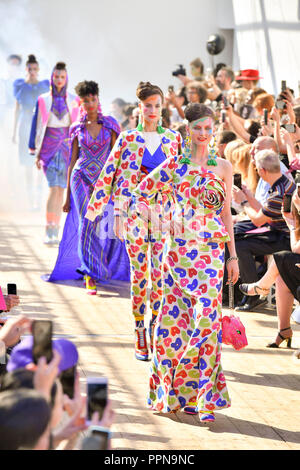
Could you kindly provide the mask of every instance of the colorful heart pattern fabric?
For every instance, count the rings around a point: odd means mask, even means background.
[[[226,196],[224,182],[212,172],[192,163],[188,165],[180,162],[181,157],[174,157],[163,163],[142,181],[134,193],[140,204],[151,206],[158,191],[173,195],[172,221],[180,226],[180,231],[170,231],[168,235],[167,251],[163,269],[163,301],[154,334],[154,352],[151,366],[148,404],[152,409],[162,412],[168,412],[187,406],[200,410],[212,411],[230,406],[230,400],[221,363],[222,333],[222,285],[224,269],[224,255],[225,243],[229,238],[227,232],[220,216]]]

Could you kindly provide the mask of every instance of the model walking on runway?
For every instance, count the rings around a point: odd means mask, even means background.
[[[147,287],[148,279],[151,275],[152,286],[150,297],[151,318],[149,331],[150,335],[150,348],[152,348],[152,341],[155,322],[161,305],[162,291],[162,262],[164,242],[164,236],[161,232],[157,238],[152,232],[146,220],[143,229],[136,227],[136,215],[130,217],[130,207],[132,203],[132,192],[143,179],[165,160],[180,153],[181,137],[179,133],[161,126],[161,115],[164,96],[162,91],[159,87],[148,82],[140,82],[136,93],[139,100],[140,116],[139,124],[136,129],[122,132],[119,137],[108,160],[101,173],[89,205],[87,216],[90,220],[94,220],[102,211],[110,196],[113,196],[115,205],[114,210],[115,214],[114,231],[119,238],[126,237],[126,244],[131,266],[131,286],[132,310],[135,321],[135,355],[138,360],[147,360],[149,355],[144,318],[147,307]],[[123,231],[124,223],[126,227],[125,235]],[[151,265],[149,270],[149,260]],[[149,254],[150,247],[150,261]]]
[[[84,276],[87,293],[93,295],[97,293],[96,281],[122,280],[129,281],[129,261],[124,243],[111,235],[110,228],[113,224],[113,208],[112,201],[107,200],[106,209],[104,217],[93,222],[86,219],[85,216],[90,198],[97,180],[106,162],[110,152],[121,130],[116,120],[110,116],[103,116],[99,101],[99,91],[98,84],[93,81],[85,81],[78,84],[75,89],[80,99],[82,115],[79,122],[73,124],[70,129],[71,160],[68,171],[67,186],[67,192],[63,210],[68,213],[55,267],[48,281],[54,281],[65,279],[77,279]]]
[[[222,331],[221,327],[222,311],[222,287],[224,268],[224,248],[227,241],[230,256],[227,266],[229,280],[235,283],[239,276],[234,241],[230,207],[232,179],[231,163],[216,157],[215,151],[210,145],[214,128],[214,113],[210,108],[200,104],[190,104],[184,112],[189,124],[187,129],[190,134],[191,145],[187,142],[185,148],[185,156],[173,157],[164,162],[142,181],[134,193],[137,199],[137,213],[142,214],[150,209],[155,211],[155,198],[158,193],[166,194],[172,204],[168,211],[172,225],[167,245],[167,253],[164,264],[163,293],[163,303],[154,332],[154,354],[151,366],[150,391],[148,401],[149,406],[154,410],[167,413],[181,409],[188,413],[200,413],[200,421],[214,421],[214,411],[231,405],[221,364]]]
[[[36,157],[36,165],[39,170],[42,168],[47,180],[49,188],[49,194],[47,202],[46,219],[46,235],[45,244],[58,243],[59,222],[61,217],[63,201],[64,191],[67,185],[67,173],[69,162],[69,128],[72,123],[78,120],[79,116],[79,99],[67,91],[68,81],[68,77],[65,63],[59,61],[54,68],[51,77],[51,87],[50,92],[40,95],[37,102],[35,111],[32,122],[29,145],[29,149]]]

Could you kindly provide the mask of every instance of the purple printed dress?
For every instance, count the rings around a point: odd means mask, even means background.
[[[130,274],[129,261],[124,242],[116,238],[113,232],[113,201],[109,201],[102,217],[98,217],[92,222],[85,217],[89,200],[102,169],[110,153],[112,134],[113,130],[118,136],[120,129],[113,117],[99,115],[98,122],[102,124],[101,130],[94,140],[85,127],[85,119],[78,123],[73,124],[70,129],[71,149],[75,138],[79,141],[79,156],[71,175],[71,209],[67,217],[55,267],[48,280],[53,281],[71,279],[80,279],[85,273],[98,281],[118,280],[130,281]]]

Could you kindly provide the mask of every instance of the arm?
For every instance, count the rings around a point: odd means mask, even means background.
[[[263,207],[261,203],[256,199],[252,193],[246,186],[247,185],[242,185],[242,190],[238,189],[235,185],[233,188],[233,198],[236,203],[240,204],[245,201],[247,200],[249,204],[249,206],[255,210],[257,213]]]
[[[72,144],[72,148],[71,161],[68,169],[67,180],[67,186],[66,197],[65,202],[63,206],[63,212],[69,212],[70,210],[70,200],[71,192],[70,181],[72,172],[78,158],[79,154],[79,148],[78,139],[79,138],[75,137]]]
[[[251,135],[245,130],[244,125],[244,121],[241,121],[239,117],[235,115],[231,106],[227,107],[227,111],[229,122],[232,128],[237,135],[244,140],[247,144],[251,143],[250,141]]]
[[[13,143],[16,143],[16,140],[17,126],[20,113],[20,105],[18,101],[16,100],[14,115],[13,132],[13,138],[12,136]]]
[[[278,146],[280,154],[281,153],[286,154],[287,149],[281,138],[280,129],[280,116],[278,110],[274,106],[271,111],[270,118],[274,120],[274,139],[276,142]]]
[[[218,159],[218,164],[222,165],[222,176],[226,186],[226,196],[223,209],[220,216],[224,224],[229,235],[230,239],[227,243],[227,245],[230,257],[237,258],[235,246],[235,243],[231,210],[231,203],[232,181],[233,176],[232,173],[232,167],[231,163],[225,160]],[[233,260],[227,265],[228,273],[228,279],[234,284],[238,281],[239,275],[238,264],[237,260]]]
[[[39,108],[38,101],[37,101],[34,113],[32,120],[30,135],[29,142],[29,150],[31,150],[34,152],[36,148],[35,140],[36,136],[37,123]]]

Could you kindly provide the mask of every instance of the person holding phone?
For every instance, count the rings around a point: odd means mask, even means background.
[[[138,127],[134,130],[122,132],[119,137],[99,177],[89,204],[86,216],[91,222],[97,220],[97,216],[101,215],[106,204],[110,197],[114,198],[114,232],[121,240],[125,236],[131,271],[131,289],[132,309],[135,325],[135,359],[144,361],[148,360],[149,354],[144,318],[147,310],[147,285],[150,275],[152,283],[150,298],[151,319],[149,327],[150,345],[152,351],[152,339],[157,315],[160,309],[162,296],[162,262],[165,234],[161,232],[153,232],[149,223],[145,222],[144,227],[136,227],[136,216],[130,216],[131,206],[134,202],[132,195],[134,190],[140,182],[162,162],[180,153],[181,149],[181,135],[176,131],[162,127],[161,115],[164,96],[161,88],[148,82],[140,82],[137,88],[136,93],[139,100],[140,118]],[[152,266],[150,271],[149,260]],[[150,260],[148,258],[150,247]]]
[[[147,212],[156,213],[156,197],[159,192],[168,196],[172,207],[162,216],[169,219],[171,226],[169,231],[163,268],[163,302],[154,333],[154,353],[151,365],[148,405],[153,410],[166,413],[183,409],[185,413],[199,414],[200,421],[214,421],[214,411],[230,406],[230,400],[221,363],[222,282],[224,271],[224,251],[226,242],[230,255],[226,265],[229,281],[236,284],[239,274],[234,240],[230,206],[232,181],[232,165],[227,161],[217,157],[215,151],[210,145],[213,137],[215,116],[212,109],[202,104],[195,103],[187,106],[185,116],[189,123],[187,130],[188,134],[184,148],[184,156],[174,156],[161,164],[141,182],[134,192],[137,199],[136,212],[142,219]]]
[[[278,348],[281,343],[286,342],[287,346],[291,348],[292,330],[290,320],[295,298],[299,301],[300,271],[299,267],[300,259],[300,186],[298,186],[292,197],[291,209],[285,213],[282,207],[282,214],[290,232],[291,242],[291,251],[287,250],[277,252],[273,254],[273,259],[265,275],[259,281],[249,284],[240,284],[240,289],[244,294],[249,296],[258,295],[267,295],[271,287],[275,284],[276,305],[279,331],[274,342],[268,344],[267,347],[274,348]]]
[[[67,184],[67,190],[63,207],[63,211],[68,213],[65,224],[56,264],[50,276],[45,279],[51,282],[64,279],[79,279],[83,277],[87,294],[92,295],[97,295],[97,281],[106,281],[113,279],[125,281],[129,281],[129,262],[124,243],[114,237],[112,232],[113,216],[113,202],[108,199],[104,207],[106,210],[103,218],[92,222],[85,217],[89,201],[98,178],[106,163],[110,152],[120,132],[120,128],[114,117],[102,115],[99,99],[99,88],[97,83],[93,81],[82,81],[76,86],[75,90],[81,100],[80,120],[70,126],[70,144],[71,160],[68,171]]]

